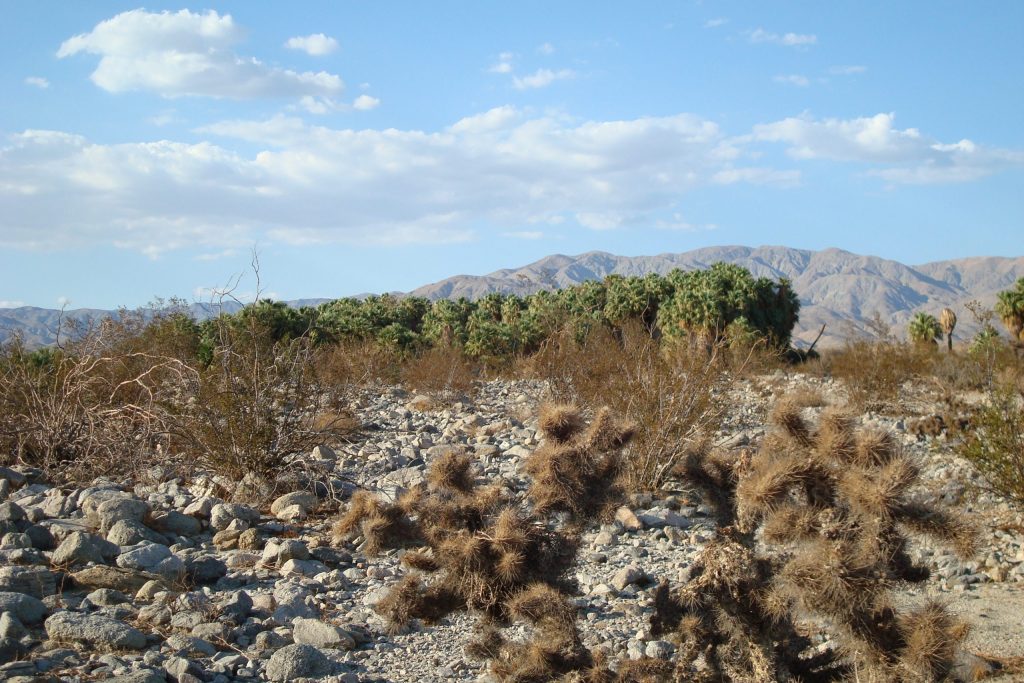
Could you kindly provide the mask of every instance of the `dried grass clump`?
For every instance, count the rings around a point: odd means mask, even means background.
[[[716,508],[721,537],[707,546],[692,569],[690,582],[674,590],[665,582],[656,591],[652,633],[673,634],[680,644],[672,680],[833,680],[849,677],[880,681],[941,680],[948,676],[966,628],[941,605],[933,602],[906,614],[897,614],[891,603],[891,589],[899,583],[923,581],[928,575],[927,568],[915,565],[907,553],[908,534],[924,534],[955,549],[964,559],[974,552],[974,529],[917,494],[918,466],[901,452],[890,435],[876,431],[857,431],[852,417],[828,409],[815,426],[804,419],[798,402],[782,401],[770,417],[775,430],[764,439],[758,452],[730,458],[706,452],[694,452],[678,472]],[[824,617],[836,632],[839,647],[813,652],[797,621],[797,613]],[[758,540],[782,547],[770,556],[759,550]]]
[[[633,428],[602,409],[588,426],[574,407],[546,406],[540,423],[549,441],[526,464],[535,481],[526,496],[516,500],[502,484],[481,485],[475,479],[472,459],[462,452],[448,452],[430,465],[425,486],[417,487],[391,505],[363,492],[354,496],[348,509],[334,526],[336,542],[362,534],[367,554],[414,544],[423,548],[405,551],[401,562],[416,573],[405,576],[376,607],[394,629],[400,629],[416,619],[432,624],[456,609],[469,609],[482,615],[486,625],[466,650],[472,656],[491,660],[492,673],[501,681],[547,681],[570,675],[585,676],[574,680],[643,680],[639,677],[616,679],[603,662],[584,647],[576,629],[576,611],[566,596],[577,588],[568,575],[576,559],[579,532],[583,525],[621,504],[624,489],[613,484],[622,467],[623,449],[633,434]],[[507,641],[498,628],[513,619],[531,623],[535,637],[526,644]]]

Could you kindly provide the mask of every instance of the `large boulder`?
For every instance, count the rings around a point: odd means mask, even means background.
[[[145,542],[168,545],[167,539],[157,532],[149,528],[139,521],[132,519],[119,519],[111,526],[106,535],[107,540],[119,546],[130,546]]]
[[[48,636],[52,641],[82,644],[100,650],[138,650],[144,648],[147,642],[145,634],[141,631],[118,620],[100,615],[89,615],[66,611],[59,611],[45,620],[44,627]]]
[[[174,510],[154,512],[150,518],[150,523],[153,528],[161,532],[187,537],[191,537],[200,533],[202,529],[201,523],[197,518]]]
[[[255,509],[246,505],[225,503],[220,503],[213,506],[210,513],[210,525],[216,532],[227,528],[233,521],[238,520],[243,523],[246,528],[260,521],[260,513]]]
[[[131,497],[122,497],[105,500],[96,507],[96,514],[100,531],[105,534],[109,532],[118,521],[127,520],[141,523],[149,512],[150,508],[147,502]]]
[[[292,644],[281,648],[272,655],[266,666],[266,676],[271,681],[279,682],[290,681],[296,678],[319,678],[329,675],[333,668],[332,664],[325,654],[312,645],[300,644]]]
[[[51,561],[54,565],[67,566],[84,565],[89,563],[102,564],[110,561],[117,556],[120,550],[118,546],[106,540],[85,532],[75,531],[66,536],[61,543],[53,553]]]
[[[293,639],[295,643],[312,645],[320,648],[339,649],[351,650],[356,646],[352,637],[343,629],[337,626],[315,619],[296,618],[293,622]]]
[[[117,558],[116,563],[121,568],[138,570],[158,575],[172,581],[178,580],[183,574],[185,569],[183,561],[172,553],[167,546],[154,543],[143,543],[137,547],[121,553]]]
[[[0,592],[8,592],[23,593],[41,599],[56,592],[56,577],[49,569],[42,567],[0,566]]]
[[[166,583],[166,578],[154,574],[133,569],[96,565],[73,573],[71,577],[77,585],[89,588],[109,588],[121,591],[128,594],[135,594],[146,584],[152,580],[159,580]]]
[[[0,612],[7,612],[13,614],[23,624],[32,625],[41,622],[47,613],[47,606],[38,598],[21,593],[4,591],[0,593]]]

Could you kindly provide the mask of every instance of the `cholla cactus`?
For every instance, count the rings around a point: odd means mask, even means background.
[[[941,311],[939,322],[946,337],[948,351],[952,352],[952,335],[957,323],[957,316],[953,310],[947,307]]]
[[[567,575],[575,560],[581,526],[607,514],[622,502],[623,490],[617,479],[622,468],[623,450],[635,430],[603,408],[588,426],[574,407],[553,405],[542,410],[540,425],[547,441],[525,464],[534,481],[524,499],[515,499],[503,485],[479,486],[473,473],[473,459],[453,451],[431,464],[426,484],[404,495],[392,505],[363,494],[355,498],[335,527],[336,541],[362,533],[369,554],[387,547],[420,546],[403,554],[402,563],[413,570],[376,607],[396,630],[416,618],[432,624],[458,609],[469,609],[486,617],[488,625],[468,647],[469,655],[490,659],[493,673],[502,681],[547,681],[570,673],[579,680],[628,681],[611,673],[603,659],[584,647],[575,626],[576,612],[566,596],[577,588]],[[517,618],[533,625],[536,637],[526,644],[506,641],[496,626]],[[626,670],[639,671],[640,664]]]
[[[684,642],[682,666],[692,665],[698,654],[727,679],[777,680],[781,678],[843,673],[851,667],[878,680],[940,680],[949,674],[957,645],[967,630],[938,604],[931,603],[904,616],[895,613],[888,591],[897,582],[920,582],[928,577],[928,569],[915,565],[906,552],[907,533],[926,534],[952,546],[964,558],[973,552],[974,530],[959,519],[910,494],[920,472],[885,432],[856,432],[851,417],[827,411],[815,430],[808,426],[795,406],[782,402],[772,416],[777,429],[766,438],[760,450],[736,477],[736,529],[704,550],[690,584],[673,594],[661,588],[656,626],[663,630],[673,626]],[[808,658],[792,621],[797,609],[829,618],[844,647]],[[755,531],[763,541],[787,549],[783,554],[763,558],[754,552]]]

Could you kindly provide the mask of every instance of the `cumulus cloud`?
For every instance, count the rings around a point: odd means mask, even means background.
[[[70,248],[77,245],[110,244],[156,256],[172,248],[212,254],[254,242],[393,244],[463,241],[483,229],[518,231],[522,225],[571,221],[597,230],[652,224],[691,189],[712,183],[767,182],[771,179],[743,175],[737,152],[715,123],[688,114],[617,121],[574,121],[562,115],[536,116],[518,108],[502,107],[460,120],[436,133],[416,130],[335,129],[284,116],[258,121],[225,121],[195,131],[205,141],[102,144],[65,132],[30,130],[10,137],[0,149],[0,201],[5,217],[0,247]],[[735,176],[715,176],[730,168]]]
[[[42,77],[31,76],[25,78],[24,81],[26,84],[41,89],[46,89],[50,87],[50,83],[47,79]]]
[[[791,74],[787,75],[776,75],[773,80],[779,83],[801,87],[807,87],[810,82],[807,77],[799,74]]]
[[[371,110],[379,106],[380,102],[378,98],[364,94],[362,94],[355,99],[352,105],[354,109],[362,111]]]
[[[305,36],[299,36],[290,38],[285,42],[284,46],[289,49],[302,51],[312,56],[324,56],[332,53],[337,50],[339,45],[337,40],[322,33]]]
[[[889,166],[885,168],[871,168],[867,172],[895,183],[910,183],[915,184],[970,181],[1009,167],[1024,164],[1024,153],[981,146],[967,139],[954,143],[943,143],[924,135],[915,128],[899,129],[894,126],[894,113],[880,113],[874,116],[849,119],[815,119],[805,116],[788,118],[777,122],[755,126],[752,139],[787,144],[787,154],[795,159],[822,159]]]
[[[541,115],[509,105],[469,116],[437,131],[337,128],[313,125],[295,117],[224,121],[193,131],[202,142],[156,141],[104,145],[67,132],[28,130],[0,141],[0,207],[4,216],[0,248],[66,249],[86,245],[113,245],[155,256],[172,249],[188,249],[202,258],[256,242],[302,244],[343,243],[384,245],[466,241],[484,229],[519,237],[562,222],[601,231],[639,226],[681,230],[708,227],[690,224],[676,213],[689,192],[702,187],[742,183],[784,188],[801,184],[800,168],[778,168],[763,162],[764,146],[783,145],[795,166],[815,160],[859,163],[858,168],[891,184],[966,181],[1024,163],[1020,152],[985,147],[968,140],[943,144],[913,129],[896,129],[891,113],[856,119],[791,118],[755,127],[747,136],[728,136],[713,122],[690,114],[611,121],[579,121],[562,114]],[[761,154],[758,166],[748,162]]]
[[[230,15],[220,15],[214,10],[196,14],[188,10],[156,13],[138,9],[121,13],[96,25],[92,31],[69,38],[58,48],[57,57],[64,58],[83,53],[99,55],[100,60],[90,79],[99,87],[110,92],[151,91],[164,97],[199,96],[238,99],[337,96],[344,88],[341,77],[325,72],[299,72],[267,65],[254,58],[238,56],[231,48],[244,37]]]
[[[748,33],[748,37],[751,43],[766,43],[794,47],[812,45],[817,43],[817,36],[813,34],[800,34],[789,32],[784,34],[780,34],[767,31],[760,27]]]
[[[543,68],[527,76],[513,78],[513,84],[515,88],[521,90],[528,89],[543,88],[558,80],[569,79],[575,77],[575,72],[569,69],[563,69],[555,71]]]

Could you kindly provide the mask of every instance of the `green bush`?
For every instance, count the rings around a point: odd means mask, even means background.
[[[972,422],[975,427],[960,447],[960,451],[963,456],[974,463],[993,489],[1004,495],[1024,502],[1024,410],[1021,403],[1023,394],[1003,388],[992,392],[989,401],[974,414]]]

